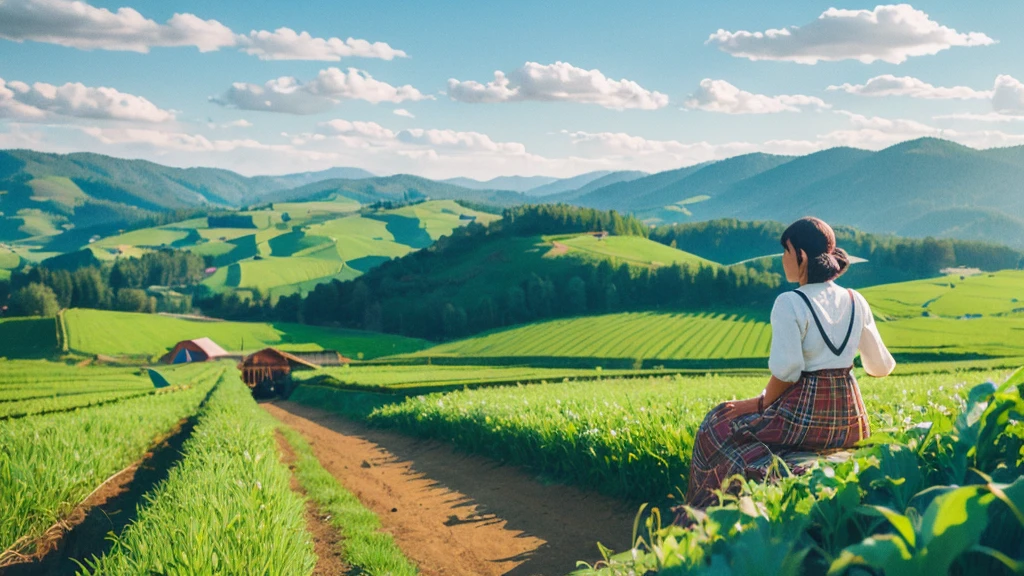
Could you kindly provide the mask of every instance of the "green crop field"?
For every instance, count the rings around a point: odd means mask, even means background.
[[[47,357],[53,354],[57,346],[57,332],[56,325],[53,319],[41,318],[9,318],[0,320],[0,358],[34,358]]]
[[[108,477],[142,456],[156,438],[168,432],[182,419],[193,413],[214,383],[211,376],[226,369],[225,365],[202,365],[167,369],[166,374],[178,387],[162,389],[160,393],[128,398],[115,403],[0,421],[0,444],[6,448],[0,452],[0,472],[5,488],[0,493],[0,547],[0,567],[14,554],[32,551],[36,539],[49,527],[69,514],[75,505]],[[0,384],[9,379],[24,382],[34,380],[45,385],[50,373],[44,364],[0,363]],[[103,385],[106,381],[107,371],[80,370],[77,381]],[[7,374],[8,366],[18,377]]]
[[[439,357],[444,356],[469,357],[570,357],[672,359],[725,359],[767,357],[771,335],[769,323],[742,314],[656,313],[620,313],[601,316],[561,319],[526,325],[444,344],[418,352],[417,356]]]
[[[552,474],[568,481],[639,501],[661,502],[679,486],[685,486],[693,435],[708,409],[725,399],[753,397],[765,386],[766,377],[708,375],[540,384],[517,387],[485,388],[415,397],[379,409],[368,416],[369,421],[418,435],[452,440],[459,447]],[[874,428],[879,431],[914,413],[914,407],[935,404],[937,410],[955,410],[965,386],[990,379],[1002,382],[1012,370],[1001,370],[939,372],[921,375],[892,376],[876,380],[856,371]],[[300,387],[292,398],[319,406],[319,395],[329,393]]]
[[[209,337],[226,349],[233,351],[258,349],[265,346],[275,346],[287,350],[312,350],[325,349],[336,350],[349,357],[355,358],[361,353],[368,359],[393,354],[406,353],[420,349],[428,343],[419,340],[384,334],[283,323],[252,323],[191,320],[167,316],[81,309],[72,309],[63,313],[70,351],[86,354],[133,355],[152,357],[164,354],[180,340]]]
[[[569,247],[566,254],[586,258],[610,259],[614,265],[625,263],[644,266],[666,266],[674,264],[715,265],[715,263],[690,253],[638,236],[611,236],[600,238],[590,234],[584,234],[568,237],[551,237],[546,239]],[[558,250],[548,253],[556,256]]]
[[[876,316],[892,318],[917,318],[925,315],[949,318],[959,318],[969,315],[987,317],[993,316],[1024,317],[1024,271],[1006,270],[1001,272],[980,274],[963,277],[956,275],[866,288],[860,291],[871,304]]]
[[[309,445],[296,432],[284,428],[256,405],[231,362],[186,364],[159,370],[172,386],[156,389],[137,369],[95,366],[77,366],[41,361],[0,361],[0,489],[0,573],[49,573],[54,565],[65,566],[57,573],[98,574],[312,574],[319,554],[338,554],[345,563],[370,573],[414,575],[418,572],[381,528],[380,520],[320,466]],[[326,518],[334,516],[334,527],[346,539],[320,551],[307,528],[307,517],[315,508]],[[125,483],[126,491],[118,493],[109,512],[89,499],[112,481]],[[278,429],[299,456],[295,479],[279,452]],[[107,545],[74,531],[97,520],[106,532]],[[165,479],[152,485],[136,484],[142,475],[165,474]],[[74,541],[52,552],[51,542]],[[168,456],[171,441],[182,447]]]
[[[433,347],[416,353],[420,357],[491,358],[540,357],[563,358],[638,358],[659,360],[767,358],[770,342],[770,325],[752,311],[748,313],[625,313],[545,321],[491,332]],[[1005,271],[994,274],[969,277],[950,288],[948,278],[889,284],[862,290],[878,320],[879,330],[891,352],[909,359],[991,357],[1024,357],[1024,311],[1020,306],[1024,299],[1024,271]],[[923,311],[933,311],[929,316],[921,316]]]
[[[258,289],[264,292],[268,292],[276,288],[306,282],[320,278],[331,277],[341,273],[344,265],[340,262],[322,258],[304,257],[285,258],[265,257],[260,260],[247,260],[230,266],[239,266],[240,276],[237,280],[233,279],[228,267],[222,268],[202,282],[212,289],[218,291],[229,289]]]

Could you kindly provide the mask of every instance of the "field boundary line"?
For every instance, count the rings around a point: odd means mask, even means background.
[[[64,412],[68,412],[80,409],[87,409],[139,398],[150,395],[157,394],[157,390],[155,389],[139,393],[110,399],[92,404],[47,410],[39,412],[15,414],[0,416],[0,422],[28,417],[49,415]],[[182,390],[175,390],[165,393],[175,393]],[[66,397],[72,397],[75,395],[70,395]]]

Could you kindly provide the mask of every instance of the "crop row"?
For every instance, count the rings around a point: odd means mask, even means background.
[[[151,388],[147,390],[133,390],[126,391],[122,390],[108,391],[51,397],[35,398],[14,402],[6,402],[0,403],[0,421],[7,419],[85,408],[126,400],[137,397],[153,394],[157,392]]]
[[[754,396],[766,385],[764,377],[706,376],[579,382],[470,390],[409,398],[402,403],[379,407],[367,417],[372,424],[397,428],[411,434],[451,441],[458,447],[512,463],[527,466],[566,481],[594,488],[636,501],[662,502],[686,486],[694,433],[708,410],[722,400]],[[959,380],[1000,379],[1007,371],[988,371],[965,375],[941,374],[894,376],[878,381],[862,377],[862,390],[874,430],[881,430],[907,420],[926,406],[949,413],[962,402],[962,386],[953,385]],[[313,392],[298,388],[295,398],[300,399]]]
[[[738,315],[688,314],[622,313],[596,317],[555,320],[492,333],[436,347],[416,355],[505,356],[560,356],[622,358],[679,359],[686,358],[738,358],[767,356],[771,327],[766,323]]]
[[[134,522],[114,539],[112,549],[104,556],[86,561],[85,574],[310,574],[317,560],[305,528],[304,499],[290,489],[291,472],[279,459],[274,435],[275,421],[254,403],[249,391],[240,381],[237,372],[229,371],[221,375],[220,383],[201,412],[192,437],[184,444],[184,457],[152,494]]]
[[[192,415],[215,382],[215,371],[223,368],[206,365],[201,370],[173,371],[172,380],[177,384],[191,384],[190,388],[170,394],[150,395],[110,405],[0,422],[0,487],[0,551],[0,564],[15,551],[32,551],[34,541],[51,526],[66,516],[95,488],[108,478],[142,456],[156,439],[164,435],[183,419]]]

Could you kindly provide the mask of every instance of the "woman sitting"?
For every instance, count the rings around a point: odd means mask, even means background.
[[[838,286],[834,281],[850,264],[846,252],[837,246],[832,228],[821,219],[806,217],[790,225],[782,235],[783,265],[787,281],[799,283],[800,287],[777,296],[771,314],[772,338],[769,361],[771,377],[764,391],[756,398],[722,403],[709,412],[698,429],[694,444],[686,504],[699,509],[718,503],[714,491],[723,488],[723,482],[737,473],[751,479],[764,480],[775,458],[801,452],[848,448],[869,435],[868,419],[856,379],[851,372],[855,354],[859,349],[865,371],[874,378],[890,375],[896,363],[880,337],[868,303],[858,292]],[[802,473],[800,465],[792,471]]]

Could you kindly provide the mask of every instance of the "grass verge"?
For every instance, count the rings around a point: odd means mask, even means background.
[[[331,525],[340,532],[343,559],[359,573],[369,575],[410,576],[418,574],[416,567],[407,559],[395,543],[391,535],[379,530],[381,526],[376,514],[364,507],[357,497],[349,492],[327,471],[323,468],[306,440],[297,432],[281,424],[279,429],[295,453],[295,475],[308,496],[322,513],[329,516]]]

